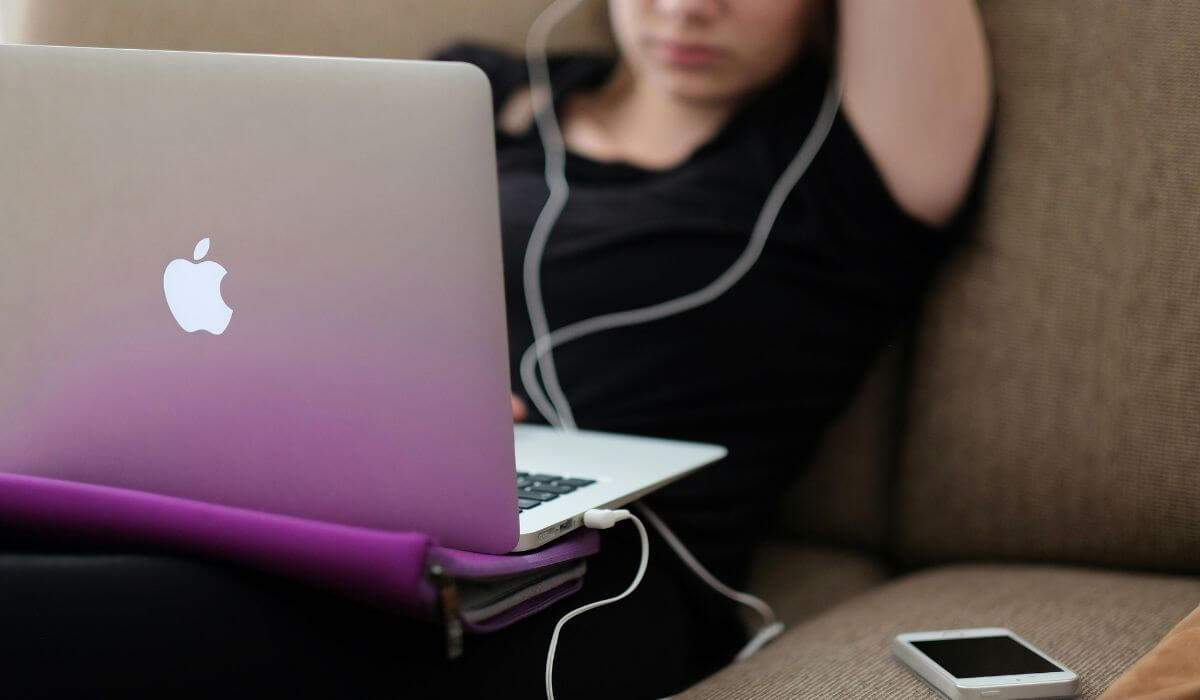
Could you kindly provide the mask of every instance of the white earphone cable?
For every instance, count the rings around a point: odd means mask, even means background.
[[[530,77],[530,93],[535,121],[544,152],[544,175],[549,191],[549,196],[534,225],[523,260],[523,277],[526,302],[537,351],[537,363],[547,387],[548,397],[538,388],[536,376],[531,383],[522,375],[526,390],[535,407],[551,425],[570,429],[576,426],[568,401],[558,382],[548,321],[542,300],[540,273],[542,256],[549,236],[568,199],[569,187],[565,174],[565,145],[555,110],[546,52],[548,38],[551,31],[559,22],[579,5],[582,0],[556,0],[536,18],[526,37],[526,62]],[[537,388],[536,392],[531,391],[531,385]]]
[[[540,266],[549,236],[568,199],[570,189],[565,175],[566,147],[555,109],[546,51],[549,32],[583,0],[555,0],[536,18],[526,37],[526,57],[535,122],[544,153],[544,176],[550,194],[533,227],[523,262],[523,282],[534,341],[520,356],[520,379],[533,405],[550,424],[567,431],[577,428],[570,404],[558,380],[553,354],[554,348],[596,332],[658,320],[702,306],[721,296],[744,276],[759,259],[782,206],[819,151],[831,129],[841,104],[841,87],[837,71],[832,74],[814,124],[799,149],[771,189],[753,227],[746,248],[723,273],[705,287],[680,297],[641,308],[613,312],[574,323],[551,332],[541,293]],[[763,620],[762,626],[737,655],[736,660],[744,660],[784,631],[770,606],[757,597],[731,589],[709,573],[655,513],[640,502],[636,504],[668,544],[697,575],[720,594],[755,610]],[[648,560],[648,539],[642,522],[626,511],[589,511],[585,518],[605,514],[633,520],[640,532],[643,550],[640,566],[631,586],[619,596],[586,605],[565,615],[555,627],[547,659],[546,676],[547,697],[553,700],[552,677],[554,654],[562,625],[582,612],[625,598],[641,582]],[[615,521],[610,518],[588,527],[610,527]],[[546,389],[539,386],[538,373]]]
[[[535,342],[521,354],[520,369],[522,384],[535,407],[549,423],[566,430],[577,427],[568,401],[558,379],[553,357],[555,347],[597,332],[659,320],[707,304],[727,291],[751,269],[760,256],[782,206],[819,151],[831,129],[841,102],[841,87],[836,71],[830,78],[821,107],[810,131],[800,148],[771,189],[755,223],[745,249],[725,271],[705,287],[680,297],[641,308],[615,312],[576,322],[550,332],[541,293],[540,264],[551,231],[567,201],[569,189],[565,175],[565,145],[554,108],[546,51],[547,38],[554,25],[580,4],[581,0],[557,0],[536,19],[527,36],[526,47],[536,126],[545,152],[545,175],[550,194],[536,222],[526,250],[523,268],[526,300]],[[546,387],[545,393],[539,385],[535,364]]]

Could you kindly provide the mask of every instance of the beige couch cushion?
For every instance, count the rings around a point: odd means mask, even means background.
[[[889,643],[896,634],[924,630],[984,626],[1008,626],[1080,675],[1083,698],[1094,698],[1200,602],[1200,579],[1052,567],[961,565],[911,575],[853,599],[793,629],[750,660],[730,666],[677,698],[718,698],[726,700],[863,698],[920,699],[937,697],[919,679],[890,658]]]
[[[919,342],[911,422],[899,493],[902,553],[912,562],[1005,557],[1200,571],[1200,223],[1200,147],[1196,119],[1200,112],[1200,3],[1167,0],[1136,2],[1081,0],[988,0],[982,5],[994,55],[1000,98],[994,168],[983,211],[980,241],[938,288]]]

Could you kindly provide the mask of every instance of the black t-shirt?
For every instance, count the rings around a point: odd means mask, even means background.
[[[580,428],[716,442],[730,448],[728,458],[654,494],[648,501],[716,574],[741,582],[752,547],[767,525],[781,489],[803,469],[824,429],[846,406],[876,354],[918,300],[931,275],[964,230],[964,216],[937,230],[907,215],[893,200],[850,124],[839,114],[825,143],[781,211],[759,261],[732,289],[711,303],[669,319],[603,332],[555,348],[557,371]],[[811,129],[830,73],[822,60],[802,57],[793,70],[745,105],[715,137],[674,168],[653,171],[618,162],[599,162],[569,151],[565,168],[571,194],[545,249],[541,273],[545,306],[551,329],[601,314],[646,306],[700,289],[720,275],[743,252],[766,195]],[[532,340],[522,281],[522,264],[532,227],[547,198],[541,143],[532,127],[520,135],[496,134],[513,392],[523,395],[517,363]],[[497,109],[528,80],[524,59],[483,47],[462,45],[441,52],[438,58],[475,63],[489,76]],[[613,58],[580,55],[551,58],[550,69],[556,104],[573,91],[599,87],[614,68]]]

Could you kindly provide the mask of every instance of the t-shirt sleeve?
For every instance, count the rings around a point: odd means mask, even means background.
[[[861,252],[868,254],[873,250],[885,258],[912,247],[941,242],[954,232],[940,230],[915,218],[902,208],[888,189],[874,161],[844,112],[840,108],[821,149],[810,167],[810,181],[823,205],[824,213],[844,236],[865,236],[869,247]]]
[[[515,89],[526,82],[526,67],[521,59],[500,49],[472,43],[457,43],[437,51],[433,56],[434,60],[463,62],[473,64],[482,70],[487,76],[491,85],[494,111],[498,112],[500,108]]]
[[[857,132],[843,111],[839,110],[821,153],[814,160],[813,169],[826,187],[836,188],[848,193],[855,193],[872,206],[866,207],[850,206],[841,213],[852,218],[862,218],[864,223],[887,224],[901,232],[906,232],[915,236],[952,237],[961,230],[965,219],[969,217],[974,204],[973,196],[978,188],[973,186],[956,213],[944,224],[933,226],[914,217],[901,207],[890,191]],[[981,168],[977,168],[972,177],[975,184],[980,178]]]

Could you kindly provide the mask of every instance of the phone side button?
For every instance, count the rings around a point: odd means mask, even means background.
[[[1001,695],[1001,690],[984,690],[979,694],[983,697],[997,697]]]

